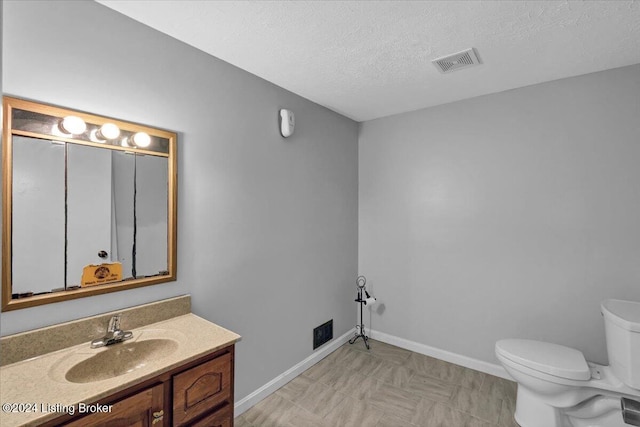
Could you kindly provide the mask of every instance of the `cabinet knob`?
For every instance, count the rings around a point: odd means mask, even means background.
[[[153,412],[153,419],[152,424],[156,424],[158,422],[162,421],[164,413],[164,412],[165,411],[161,410],[157,412]]]

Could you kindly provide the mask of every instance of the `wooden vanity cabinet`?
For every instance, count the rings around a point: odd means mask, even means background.
[[[110,426],[134,427],[233,427],[234,344],[215,352],[100,400],[96,403],[113,405],[109,413],[80,414],[59,417],[42,425],[45,426],[92,427]]]

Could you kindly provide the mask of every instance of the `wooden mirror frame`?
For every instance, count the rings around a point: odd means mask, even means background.
[[[2,312],[8,311],[135,288],[157,284],[176,280],[177,246],[177,135],[172,132],[120,120],[12,97],[3,96],[2,165],[3,170],[2,197]],[[71,290],[65,290],[15,299],[12,298],[12,200],[13,176],[12,153],[12,135],[68,142],[76,144],[105,148],[104,144],[74,138],[70,138],[12,128],[13,109],[22,110],[55,117],[76,116],[94,125],[101,125],[108,122],[115,124],[122,130],[129,132],[145,132],[151,136],[165,139],[169,141],[167,153],[138,148],[109,145],[109,149],[161,156],[168,158],[167,253],[167,274],[134,279]]]

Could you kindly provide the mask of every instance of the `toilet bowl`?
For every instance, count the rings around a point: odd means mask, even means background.
[[[640,303],[620,300],[606,300],[600,306],[604,317],[609,365],[605,366],[586,361],[582,353],[575,349],[545,342],[521,339],[506,339],[496,342],[496,355],[506,370],[518,384],[515,419],[521,427],[630,427],[624,422],[621,406],[621,397],[640,402]]]

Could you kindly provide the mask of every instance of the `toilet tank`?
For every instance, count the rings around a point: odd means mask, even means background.
[[[628,301],[610,299],[602,302],[601,309],[604,318],[607,348],[609,363],[616,377],[629,386],[635,389],[640,389],[640,303]]]

